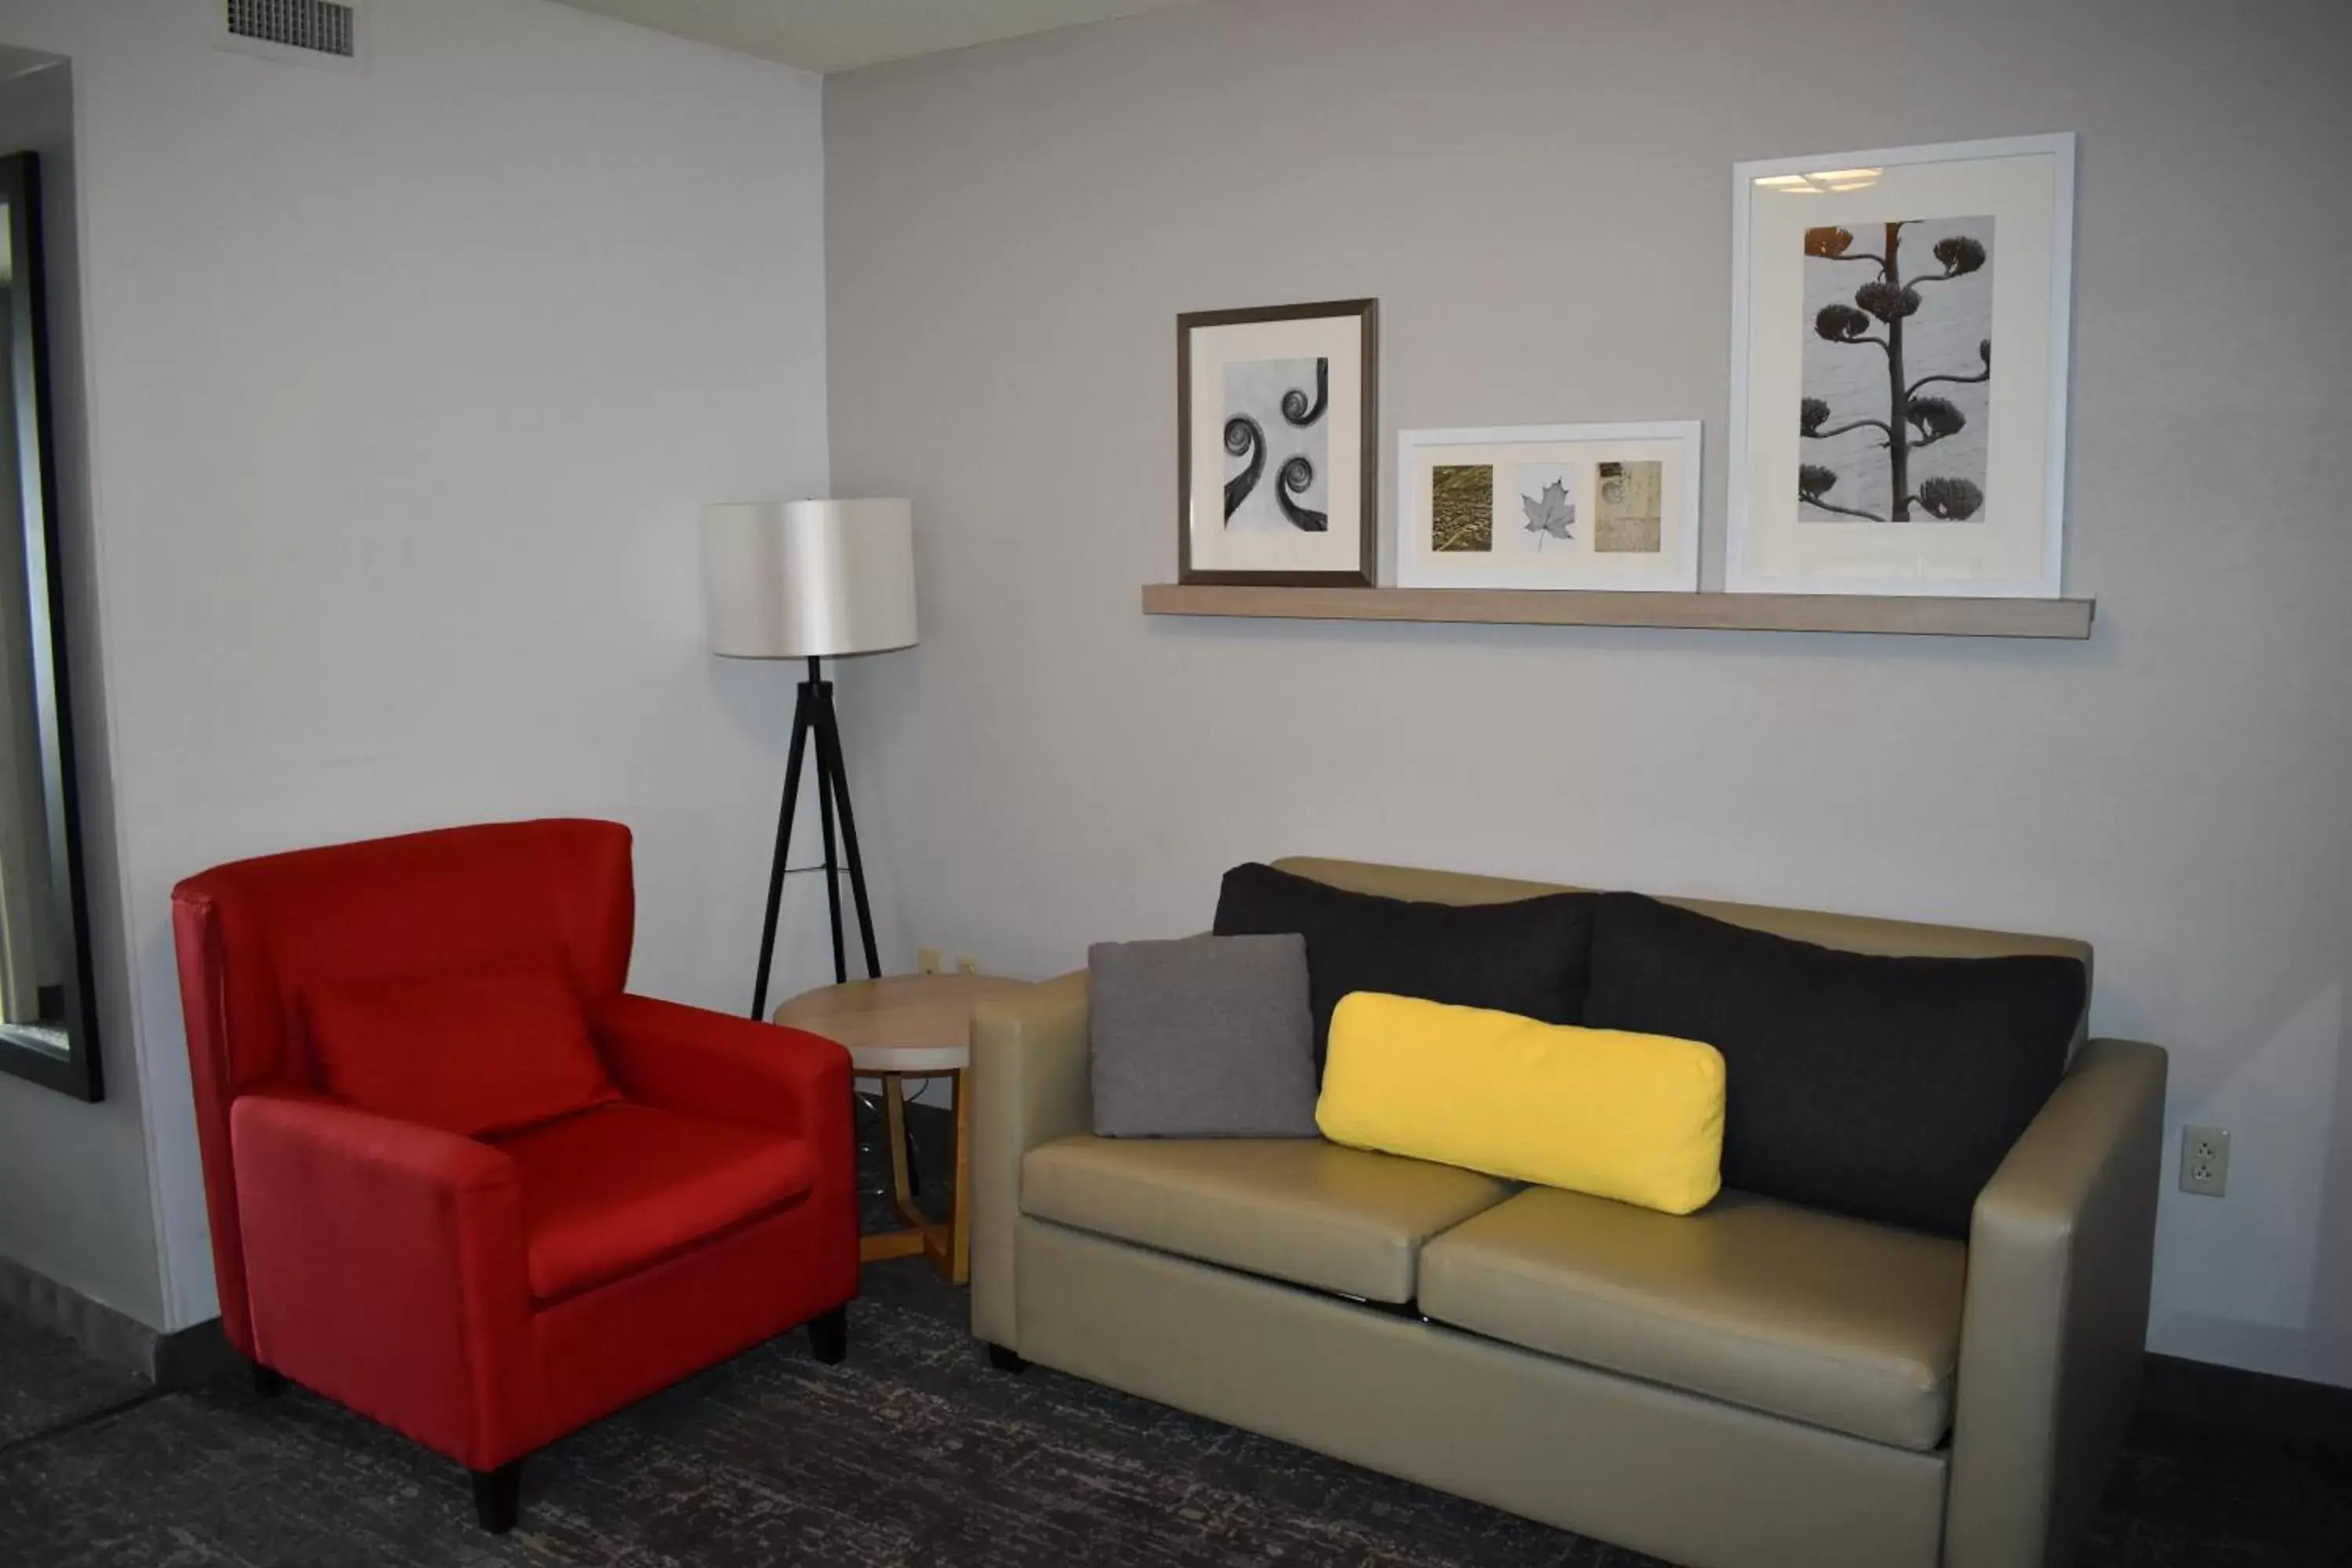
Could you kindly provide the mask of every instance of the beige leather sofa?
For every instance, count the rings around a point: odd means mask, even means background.
[[[1108,1142],[1090,1135],[1086,977],[1076,973],[981,1010],[974,1022],[972,1319],[1002,1363],[1036,1363],[1697,1568],[2037,1568],[2070,1561],[2137,1394],[2147,1312],[2166,1058],[2157,1047],[2113,1040],[2080,1041],[2066,1079],[1979,1199],[1965,1245],[1731,1193],[1688,1218],[1318,1142]],[[1914,954],[2091,953],[2075,942],[1746,906],[1691,903],[1717,918],[1856,951]],[[1545,885],[1333,861],[1286,860],[1284,869],[1366,891],[1466,904],[1559,890]]]

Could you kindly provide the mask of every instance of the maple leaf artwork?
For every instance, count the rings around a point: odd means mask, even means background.
[[[1571,530],[1576,520],[1574,503],[1568,501],[1565,482],[1554,480],[1544,486],[1539,499],[1523,494],[1520,499],[1527,516],[1526,530],[1538,535],[1538,547],[1539,552],[1548,538],[1567,541],[1573,539]]]

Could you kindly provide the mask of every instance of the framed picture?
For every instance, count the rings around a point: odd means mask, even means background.
[[[1698,528],[1702,425],[1692,421],[1412,431],[1400,433],[1396,561],[1401,586],[1695,592],[1698,584]]]
[[[1738,163],[1735,168],[1734,329],[1726,584],[1731,591],[2058,597],[2061,577],[2075,139],[2061,134]]]
[[[1376,582],[1377,300],[1360,300],[1305,305],[1188,313],[1178,320],[1179,579],[1181,583],[1370,586]]]

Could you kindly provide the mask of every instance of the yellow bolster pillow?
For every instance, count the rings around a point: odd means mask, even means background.
[[[1726,1076],[1722,1055],[1712,1046],[1669,1037],[1552,1025],[1501,1012],[1360,991],[1343,997],[1333,1016],[1317,1117],[1320,1131],[1334,1142],[1473,1169],[1499,1177],[1584,1192],[1677,1215],[1705,1205],[1719,1190]]]

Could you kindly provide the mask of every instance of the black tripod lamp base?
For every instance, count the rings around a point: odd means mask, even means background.
[[[839,873],[846,864],[867,975],[879,978],[880,969],[870,904],[841,745],[832,683],[823,678],[821,660],[810,658],[807,677],[799,685],[765,910],[751,1017],[764,1020],[791,840],[803,764],[812,752],[824,852],[823,860],[835,983],[847,981]]]

